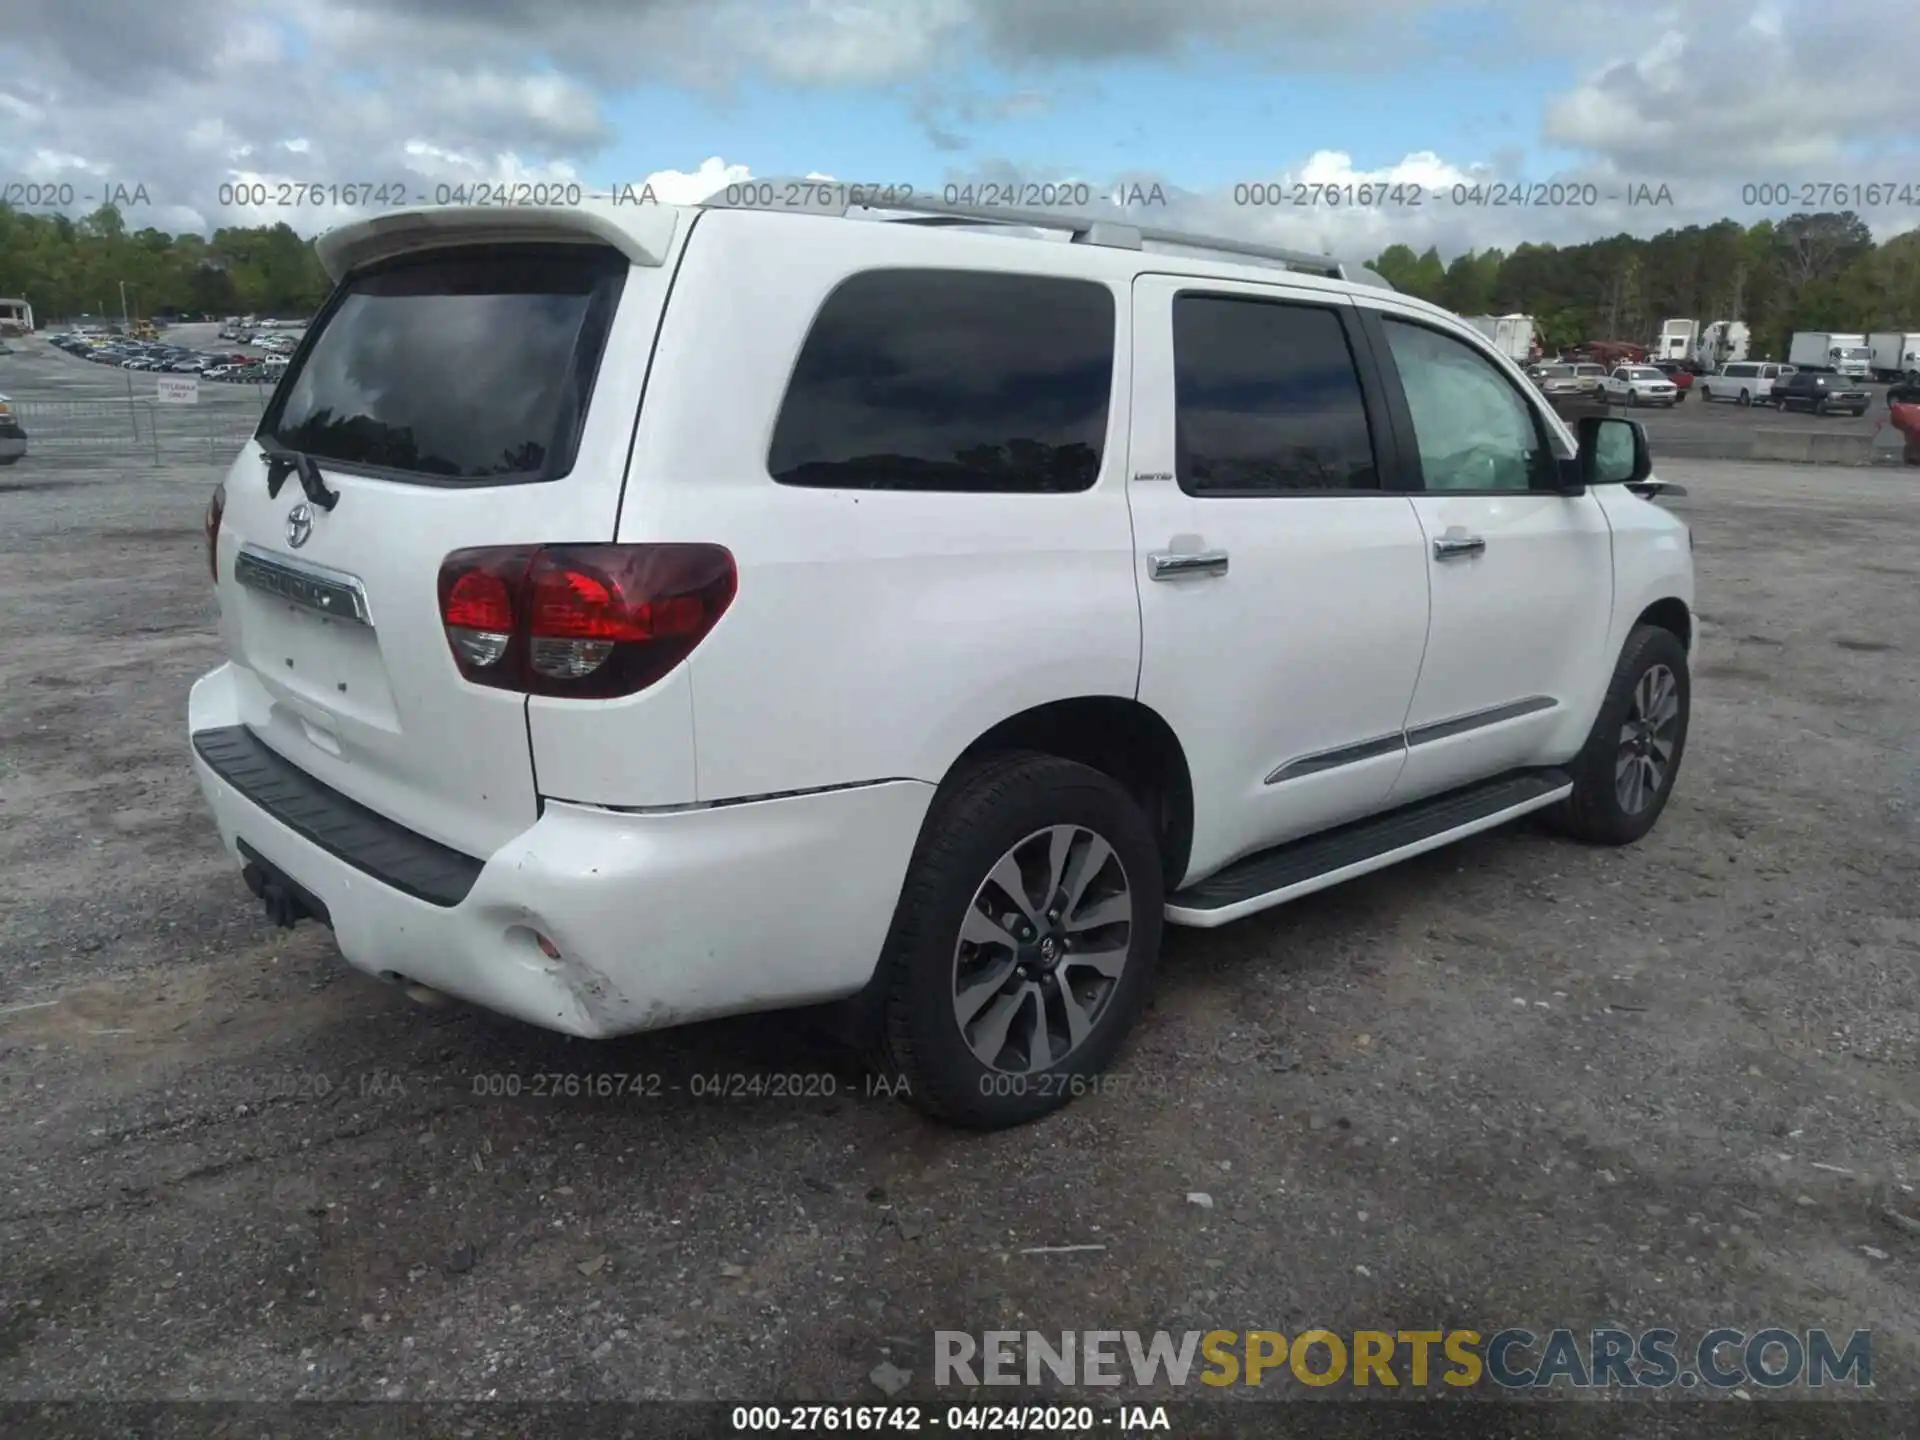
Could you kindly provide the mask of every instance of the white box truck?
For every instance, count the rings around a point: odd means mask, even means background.
[[[1690,358],[1699,333],[1699,321],[1677,318],[1664,320],[1649,359],[1653,361],[1685,362]]]
[[[1750,335],[1749,327],[1741,321],[1715,321],[1704,327],[1689,359],[1695,368],[1705,373],[1712,373],[1724,364],[1744,362],[1749,358]]]
[[[1874,378],[1886,381],[1910,380],[1920,384],[1920,332],[1871,332],[1867,338],[1871,368]]]
[[[1488,315],[1465,317],[1470,325],[1477,329],[1503,354],[1523,366],[1538,354],[1537,328],[1532,317],[1520,313],[1498,316]]]
[[[1795,332],[1791,338],[1787,361],[1801,369],[1832,372],[1855,378],[1866,378],[1870,372],[1871,353],[1867,348],[1864,334],[1836,332]]]

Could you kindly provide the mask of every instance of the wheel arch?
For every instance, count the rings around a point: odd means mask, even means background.
[[[1657,600],[1646,606],[1635,619],[1634,626],[1649,625],[1666,630],[1675,635],[1690,654],[1693,648],[1694,624],[1692,613],[1686,603],[1676,596],[1667,596]]]
[[[1144,809],[1160,843],[1167,890],[1173,890],[1185,874],[1193,836],[1192,776],[1180,739],[1159,712],[1131,697],[1092,695],[1055,700],[1009,716],[979,735],[955,760],[947,774],[991,753],[1026,750],[1058,756],[1099,770],[1123,786]]]

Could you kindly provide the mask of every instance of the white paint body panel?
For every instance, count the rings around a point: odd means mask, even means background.
[[[939,780],[967,746],[1004,718],[1066,696],[1133,696],[1139,669],[1139,620],[1125,479],[1125,402],[1112,403],[1100,478],[1087,492],[1043,496],[824,490],[776,485],[765,465],[788,376],[819,306],[847,276],[882,265],[1001,269],[1087,277],[1086,249],[828,219],[722,211],[702,216],[675,286],[701,303],[674,303],[663,329],[633,457],[618,539],[710,541],[728,546],[741,572],[739,598],[690,660],[702,801],[883,779]],[[1126,286],[1116,291],[1115,397],[1128,393]]]
[[[1132,483],[1144,637],[1139,699],[1166,719],[1182,739],[1193,780],[1195,815],[1188,879],[1198,879],[1251,852],[1381,808],[1405,757],[1399,751],[1271,785],[1267,778],[1288,762],[1401,730],[1427,638],[1427,579],[1422,534],[1408,497],[1393,495],[1190,496],[1176,483],[1172,303],[1188,281],[1152,274],[1135,285],[1135,362],[1131,469],[1136,478]],[[1148,571],[1152,552],[1225,550],[1227,574],[1154,582]],[[1209,284],[1206,293],[1325,302],[1324,294],[1287,284]]]
[[[829,1001],[856,992],[871,974],[933,787],[904,782],[716,808],[639,815],[549,801],[542,817],[492,850],[473,891],[450,909],[415,900],[325,852],[275,821],[213,773],[195,754],[195,774],[230,852],[241,838],[327,904],[341,953],[357,970],[421,984],[540,1026],[586,1037],[602,1037],[744,1012]],[[223,666],[196,682],[189,703],[190,726],[199,729],[238,723],[244,713],[236,667]],[[539,950],[535,934],[547,935],[564,957],[553,962]]]

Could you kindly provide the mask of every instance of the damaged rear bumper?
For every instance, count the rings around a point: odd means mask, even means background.
[[[277,770],[275,790],[200,737],[239,726],[231,675],[224,666],[197,682],[188,707],[195,773],[227,847],[241,862],[298,888],[328,920],[344,957],[356,968],[388,980],[427,987],[552,1030],[587,1037],[604,1037],[732,1014],[826,1002],[856,993],[873,974],[933,786],[911,781],[885,782],[786,797],[635,813],[548,800],[539,821],[484,860],[468,859],[420,837],[390,834],[351,844],[367,813],[328,815],[326,797]]]

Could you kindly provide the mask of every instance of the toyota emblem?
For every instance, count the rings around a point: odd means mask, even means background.
[[[301,548],[310,538],[313,527],[313,511],[309,504],[303,502],[296,505],[289,511],[287,519],[287,539],[290,546],[296,549]]]

